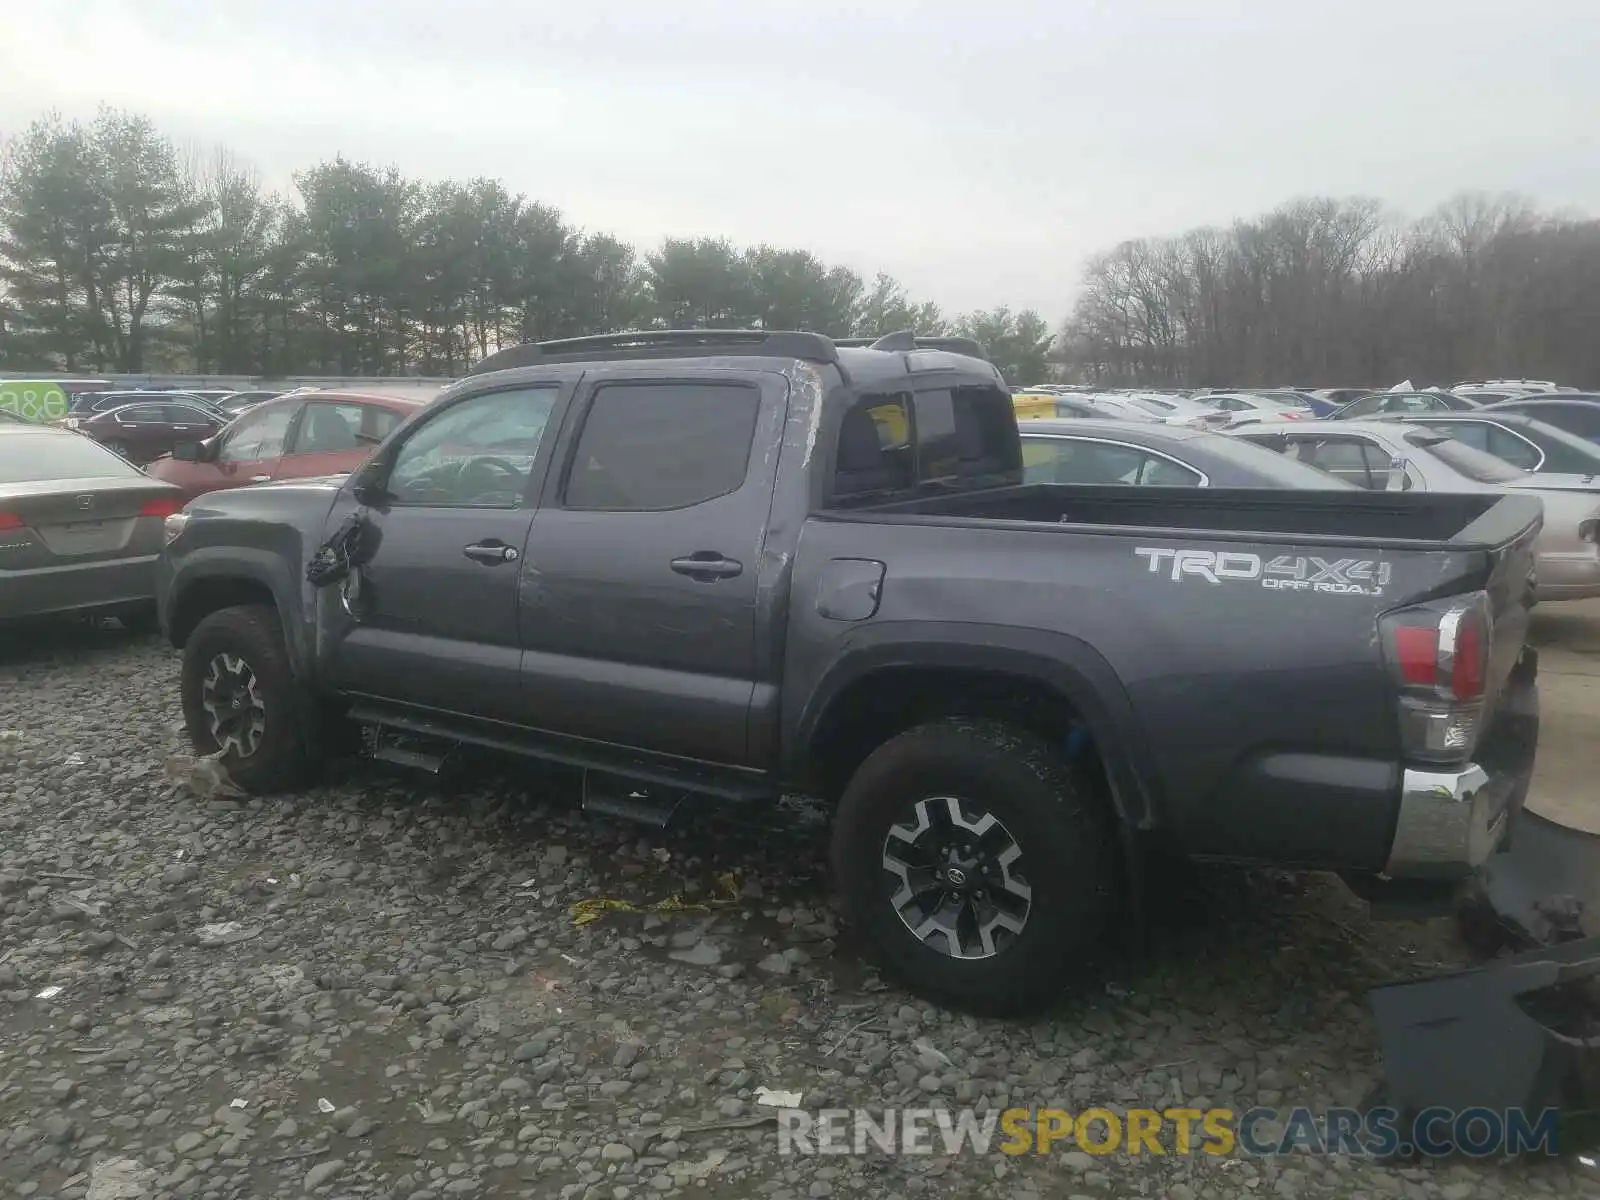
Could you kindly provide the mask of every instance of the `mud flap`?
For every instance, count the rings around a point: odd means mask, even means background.
[[[1378,1026],[1384,1066],[1381,1103],[1409,1119],[1435,1106],[1456,1112],[1483,1107],[1499,1114],[1518,1108],[1533,1123],[1547,1109],[1558,1109],[1557,1148],[1562,1154],[1600,1144],[1600,936],[1542,947],[1464,971],[1376,988],[1368,996]]]

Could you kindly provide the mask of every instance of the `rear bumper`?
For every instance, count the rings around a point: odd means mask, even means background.
[[[1533,772],[1538,736],[1537,653],[1526,648],[1501,695],[1497,709],[1472,763],[1450,770],[1408,768],[1403,771],[1400,808],[1384,874],[1394,879],[1443,880],[1459,878],[1474,872],[1507,841],[1514,821],[1524,805]]]
[[[1600,547],[1592,546],[1583,551],[1539,554],[1537,561],[1537,600],[1544,601],[1576,600],[1600,596]]]
[[[149,604],[154,600],[156,556],[147,555],[87,564],[40,568],[0,574],[0,617],[9,618],[106,611]]]

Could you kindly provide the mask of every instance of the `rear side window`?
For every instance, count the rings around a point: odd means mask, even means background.
[[[889,494],[910,491],[922,482],[965,480],[990,483],[1004,473],[1015,479],[1020,469],[1017,444],[1017,424],[1010,395],[998,388],[958,387],[865,396],[847,411],[841,423],[835,463],[833,502],[846,505],[884,499]]]
[[[1369,490],[1385,490],[1389,482],[1391,456],[1378,445],[1361,439],[1349,438],[1326,439],[1299,438],[1288,440],[1284,453],[1290,458],[1329,474],[1342,481]]]
[[[606,384],[597,389],[576,445],[566,487],[565,506],[570,509],[621,511],[664,511],[697,505],[736,492],[745,482],[760,405],[760,392],[747,384],[697,383]]]
[[[1489,483],[1507,482],[1526,476],[1524,471],[1486,452],[1476,449],[1452,437],[1437,440],[1411,434],[1406,440],[1411,445],[1439,459],[1458,472],[1478,482]]]
[[[1023,444],[1025,482],[1089,485],[1171,486],[1188,487],[1201,486],[1202,479],[1199,473],[1183,465],[1129,446],[1086,439],[1055,437],[1051,438],[1025,438]]]

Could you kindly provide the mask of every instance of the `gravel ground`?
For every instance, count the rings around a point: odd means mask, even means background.
[[[1376,1076],[1375,1037],[1361,1000],[1367,986],[1456,961],[1454,937],[1443,923],[1375,925],[1336,884],[1217,870],[1192,880],[1161,922],[1153,954],[1118,958],[1049,1020],[988,1023],[935,1010],[878,981],[839,929],[827,899],[820,816],[798,804],[760,823],[739,812],[700,813],[665,835],[580,814],[571,780],[521,763],[448,784],[352,762],[316,791],[262,801],[198,795],[167,759],[183,751],[172,651],[116,630],[64,626],[0,641],[0,1193],[19,1196],[160,1197],[849,1197],[1476,1197],[1595,1194],[1594,1174],[1575,1164],[1436,1163],[1404,1168],[1301,1156],[1282,1162],[1113,1156],[781,1157],[754,1093],[760,1086],[804,1092],[804,1106],[1187,1104],[1350,1104]],[[571,906],[597,897],[628,903],[580,926]]]

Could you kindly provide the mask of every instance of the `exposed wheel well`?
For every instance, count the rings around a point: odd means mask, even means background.
[[[1105,763],[1083,717],[1066,696],[1045,682],[1023,676],[967,668],[897,667],[876,671],[853,683],[832,702],[810,741],[809,763],[816,789],[826,798],[836,798],[864,759],[877,747],[903,730],[943,716],[980,716],[1001,720],[1033,731],[1077,756],[1077,761],[1109,784]]]
[[[267,586],[255,580],[230,577],[199,579],[179,593],[170,621],[170,641],[177,648],[183,647],[195,627],[208,615],[225,608],[244,605],[264,605],[276,609],[275,597]]]

